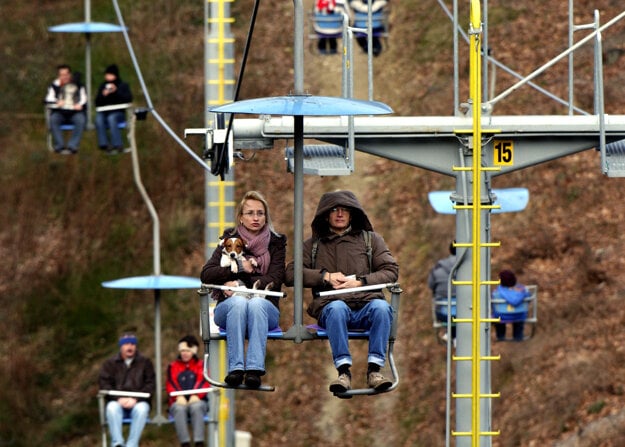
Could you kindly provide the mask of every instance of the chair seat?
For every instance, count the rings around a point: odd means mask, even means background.
[[[283,331],[280,327],[276,327],[268,331],[268,338],[273,339],[277,339],[282,338],[284,334]],[[224,328],[219,327],[219,330],[218,337],[221,338],[225,339],[227,334],[226,330],[222,329]],[[210,334],[213,335],[215,334]]]
[[[348,337],[350,338],[365,339],[369,337],[371,331],[365,330],[348,330]],[[317,337],[322,338],[327,338],[327,331],[323,328],[315,324],[307,325],[307,329],[315,333]]]

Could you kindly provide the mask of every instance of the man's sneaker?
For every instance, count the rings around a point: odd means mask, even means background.
[[[351,375],[344,373],[339,375],[337,379],[330,383],[329,390],[333,393],[343,393],[351,389]]]
[[[392,386],[392,382],[384,377],[381,373],[376,371],[368,372],[367,379],[367,383],[369,388],[373,388],[377,391],[382,391],[387,389]]]

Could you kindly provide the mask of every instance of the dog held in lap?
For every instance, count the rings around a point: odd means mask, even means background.
[[[252,257],[245,257],[246,243],[241,237],[231,237],[220,240],[220,244],[222,247],[222,254],[220,264],[223,267],[229,267],[233,273],[238,273],[241,268],[242,268],[240,264],[243,260],[248,260],[254,267],[258,267],[256,259]]]

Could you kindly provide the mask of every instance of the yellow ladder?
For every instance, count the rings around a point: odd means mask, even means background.
[[[470,89],[473,123],[471,145],[472,143],[473,162],[471,167],[454,167],[453,171],[464,171],[471,172],[473,177],[472,188],[472,204],[454,205],[454,209],[472,211],[472,219],[471,242],[455,242],[456,247],[472,248],[472,279],[467,281],[452,281],[456,286],[472,286],[472,318],[453,318],[453,323],[472,324],[472,337],[471,356],[452,356],[453,361],[472,361],[471,376],[471,393],[451,393],[454,399],[471,399],[471,431],[452,431],[452,435],[458,437],[471,437],[471,446],[478,447],[483,436],[499,436],[499,431],[482,431],[481,411],[482,399],[499,398],[499,393],[485,393],[481,392],[482,362],[487,361],[499,360],[500,356],[482,355],[481,350],[482,343],[480,326],[485,323],[490,323],[500,321],[496,319],[482,317],[481,300],[481,287],[498,284],[498,281],[482,280],[481,264],[483,248],[498,247],[501,243],[481,242],[482,211],[500,207],[496,205],[481,204],[482,176],[486,171],[498,171],[500,167],[482,167],[481,91],[481,36],[482,30],[480,6],[479,0],[471,0],[470,19]],[[488,310],[485,315],[491,315]]]

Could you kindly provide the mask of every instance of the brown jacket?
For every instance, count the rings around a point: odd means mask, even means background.
[[[317,320],[323,307],[332,300],[340,299],[344,301],[353,309],[359,309],[370,300],[381,297],[381,292],[377,291],[338,295],[327,297],[315,297],[317,292],[333,288],[323,280],[324,273],[339,271],[346,275],[354,275],[362,279],[367,285],[397,282],[399,268],[382,237],[375,232],[366,214],[354,194],[348,191],[337,191],[324,194],[321,198],[314,218],[311,225],[313,236],[304,242],[303,253],[303,286],[312,288],[313,300],[308,307],[307,313]],[[351,211],[351,230],[342,236],[331,232],[326,219],[331,209],[337,206],[349,207]],[[372,252],[371,271],[369,269],[369,263],[363,231],[370,231]],[[294,265],[291,261],[286,268],[285,284],[292,287],[294,280]],[[314,239],[318,240],[315,267],[312,266],[312,248]]]
[[[145,392],[153,395],[155,390],[155,373],[153,365],[150,359],[137,352],[134,359],[128,368],[119,353],[117,355],[106,360],[100,371],[99,378],[99,388],[102,390],[110,390],[140,392]],[[151,398],[146,399],[138,399],[143,401],[151,402]]]

